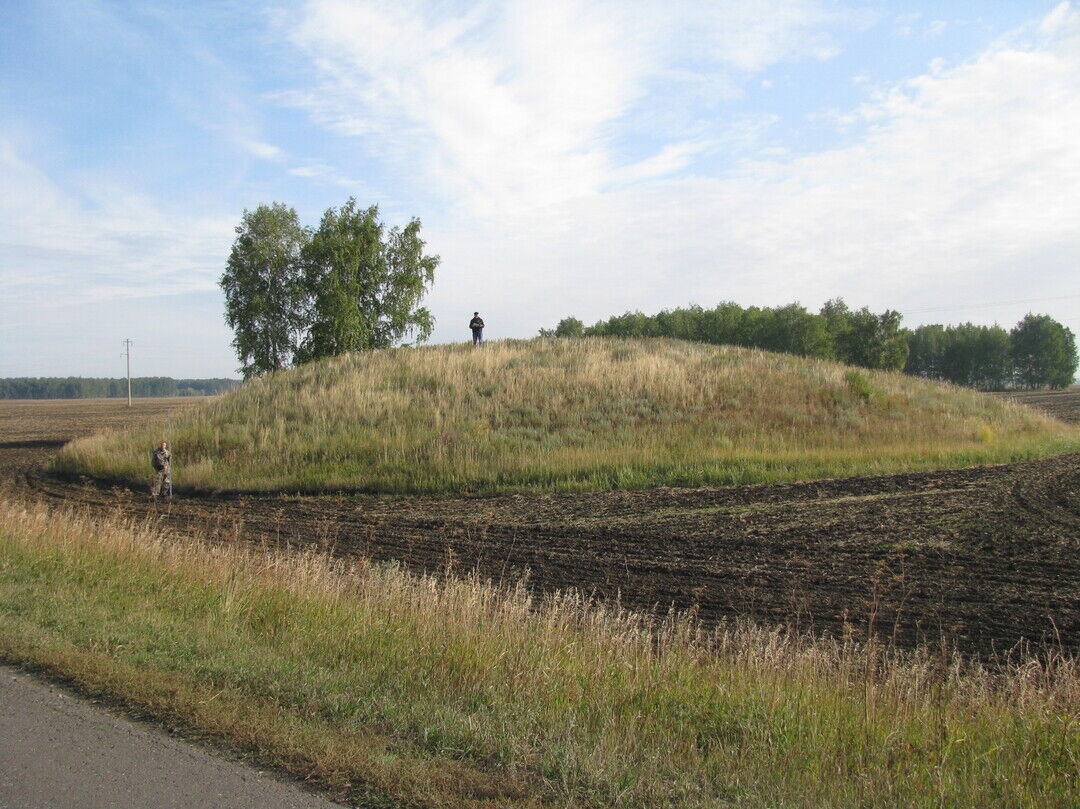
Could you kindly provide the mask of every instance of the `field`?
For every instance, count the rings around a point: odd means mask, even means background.
[[[142,524],[12,499],[0,492],[0,659],[61,676],[88,694],[225,745],[261,765],[283,768],[364,809],[595,809],[606,806],[628,809],[939,809],[943,806],[1074,809],[1080,738],[1075,732],[1080,676],[1075,659],[1052,650],[995,661],[992,667],[930,648],[907,653],[880,644],[828,639],[740,622],[710,630],[688,615],[655,620],[566,596],[536,599],[520,586],[495,587],[471,577],[410,575],[397,566],[188,538],[152,521]]]
[[[130,411],[117,401],[0,403],[0,658],[74,682],[80,690],[314,783],[354,805],[387,809],[524,809],[617,806],[629,809],[881,809],[953,806],[1070,809],[1077,804],[1080,607],[1080,454],[966,469],[740,487],[454,497],[241,495],[184,497],[155,509],[141,486],[51,476],[47,464],[65,440],[91,432],[180,418],[192,401],[142,400]],[[1058,416],[1080,421],[1080,391],[1053,399]]]
[[[1063,421],[1075,423],[1080,421],[1080,386],[1074,386],[1068,389],[1049,391],[1022,391],[1003,393],[997,393],[993,395],[1039,409]]]
[[[353,496],[290,497],[281,495],[178,498],[166,511],[153,511],[144,488],[60,480],[44,474],[41,467],[65,440],[151,413],[162,419],[191,403],[149,400],[130,413],[118,402],[0,403],[0,468],[17,491],[87,507],[97,513],[146,514],[185,532],[284,547],[324,546],[340,555],[400,560],[414,570],[477,569],[489,579],[511,581],[525,572],[537,593],[572,587],[640,609],[689,608],[710,622],[737,615],[860,637],[871,631],[905,646],[942,637],[964,651],[1004,651],[1023,641],[1080,650],[1080,455],[1074,453],[1043,460],[957,470],[742,487],[460,497]],[[1051,394],[1058,416],[1080,422],[1080,391]]]

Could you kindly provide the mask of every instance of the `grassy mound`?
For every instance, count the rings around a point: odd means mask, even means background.
[[[142,482],[149,478],[149,450],[164,437],[173,443],[176,488],[239,490],[428,492],[721,485],[883,473],[1029,458],[1080,447],[1080,432],[1032,410],[974,392],[894,374],[857,370],[835,363],[744,349],[665,340],[590,339],[581,341],[536,340],[399,349],[330,359],[255,381],[234,392],[135,431],[102,434],[68,444],[54,463],[57,471]]]

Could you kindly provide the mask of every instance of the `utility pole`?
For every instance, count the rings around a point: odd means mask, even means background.
[[[122,341],[125,347],[125,353],[127,369],[127,406],[129,409],[132,405],[131,394],[130,354],[130,349],[133,341],[128,338],[126,338]]]

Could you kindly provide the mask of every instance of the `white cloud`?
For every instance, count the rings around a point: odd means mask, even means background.
[[[232,222],[168,209],[146,196],[97,176],[76,187],[64,188],[26,158],[0,133],[0,176],[4,177],[4,194],[0,196],[0,359],[0,375],[122,375],[124,367],[119,357],[121,337],[136,337],[134,374],[185,376],[232,373],[235,365],[229,353],[216,282],[233,237]]]
[[[288,170],[294,176],[311,179],[324,177],[331,173],[332,169],[327,165],[320,163],[313,163],[295,167]]]
[[[859,305],[916,309],[955,301],[956,309],[931,314],[935,320],[996,319],[1011,324],[1031,306],[1020,301],[1077,291],[1076,256],[1080,254],[1080,93],[1080,13],[1064,3],[1047,16],[1002,39],[978,57],[959,64],[936,63],[931,71],[879,93],[849,116],[867,127],[866,135],[852,145],[791,158],[746,161],[734,175],[669,180],[555,203],[539,211],[509,212],[495,226],[463,226],[433,235],[431,244],[444,255],[443,280],[436,292],[438,313],[486,310],[495,336],[502,317],[518,335],[525,325],[549,325],[570,312],[589,320],[633,307],[650,310],[697,301],[707,305],[727,298],[746,303],[779,303],[798,298],[812,307],[837,294]],[[1011,300],[1017,305],[967,311],[963,304]]]
[[[915,31],[915,26],[923,16],[921,12],[908,12],[896,15],[893,21],[895,34],[901,37],[911,37]]]
[[[277,160],[283,157],[283,151],[278,147],[258,140],[248,139],[241,139],[240,144],[245,150],[255,157],[266,160]]]
[[[612,172],[610,180],[613,185],[631,184],[643,180],[666,176],[689,165],[695,154],[709,148],[710,143],[702,142],[685,141],[665,145],[657,154],[631,165],[620,168]]]
[[[212,289],[232,235],[232,224],[219,219],[170,211],[146,196],[96,176],[74,190],[67,190],[19,154],[12,142],[0,136],[0,173],[5,177],[5,194],[0,197],[0,278],[6,287],[3,302],[7,314],[18,312],[31,304],[36,308],[91,301]]]
[[[308,180],[316,184],[347,189],[349,194],[361,199],[378,200],[383,209],[396,209],[397,201],[395,197],[387,193],[382,189],[377,188],[366,182],[344,174],[329,164],[318,160],[312,160],[287,170],[290,175]]]
[[[1044,36],[1055,36],[1076,26],[1079,12],[1072,8],[1071,2],[1060,2],[1048,15],[1041,20],[1038,26],[1039,33]]]
[[[311,0],[289,37],[309,55],[321,79],[316,87],[280,96],[340,133],[368,138],[374,151],[411,171],[418,184],[434,181],[441,192],[469,212],[494,214],[585,196],[631,178],[649,179],[687,167],[693,148],[688,131],[652,133],[664,139],[657,154],[643,162],[619,159],[614,142],[620,125],[648,98],[653,108],[678,107],[691,97],[696,107],[737,93],[731,76],[759,70],[785,57],[828,58],[836,49],[821,29],[830,18],[813,0],[774,0],[758,3],[634,2],[561,0],[539,3],[526,0],[476,5],[458,14],[428,4]]]
[[[854,76],[865,103],[821,117],[845,126],[845,147],[801,154],[794,144],[765,140],[776,119],[762,112],[722,116],[720,104],[763,85],[761,70],[788,59],[827,59],[837,49],[827,32],[842,23],[811,0],[700,3],[692,0],[577,0],[482,2],[461,10],[449,5],[310,0],[300,15],[281,15],[292,41],[310,57],[312,85],[279,97],[306,108],[318,122],[356,141],[380,162],[377,182],[436,192],[457,207],[436,226],[422,210],[429,247],[445,258],[430,302],[440,320],[436,339],[458,338],[472,310],[481,309],[494,336],[526,334],[571,312],[589,320],[631,308],[647,309],[728,299],[768,305],[798,299],[813,307],[838,293],[857,305],[922,309],[939,303],[1026,300],[1076,291],[1075,259],[1080,248],[1080,13],[1066,2],[967,61],[934,59],[921,76],[890,86]],[[0,279],[0,322],[66,317],[88,303],[108,315],[113,298],[214,290],[236,217],[192,214],[99,176],[53,174],[0,131]],[[237,151],[275,163],[280,175],[343,188],[387,204],[387,197],[349,177],[367,173],[341,156],[309,152],[276,135],[267,143],[254,113],[229,114],[198,121]],[[932,318],[1018,318],[1029,304],[1016,309],[934,312]],[[716,154],[753,155],[720,175],[705,172]],[[896,21],[923,36],[934,24],[922,18]],[[401,210],[414,213],[415,192]]]

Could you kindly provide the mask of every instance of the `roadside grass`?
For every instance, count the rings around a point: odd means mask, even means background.
[[[175,457],[174,482],[176,489],[314,492],[335,491],[442,493],[728,485],[902,472],[1030,459],[1080,448],[1080,430],[1025,407],[968,390],[896,374],[851,369],[840,364],[740,348],[666,340],[597,339],[504,341],[477,348],[459,345],[406,348],[337,357],[250,382],[237,391],[136,429],[107,432],[70,443],[53,462],[55,472],[146,484],[149,450],[164,438],[172,442]]]
[[[814,807],[1074,807],[1080,803],[1080,664],[1053,651],[1037,659],[1018,656],[990,668],[932,649],[906,653],[844,639],[824,640],[738,623],[707,631],[686,615],[649,618],[566,595],[537,600],[521,586],[500,588],[471,577],[417,577],[390,566],[260,550],[237,543],[210,544],[161,532],[150,523],[135,525],[0,497],[0,658],[48,670],[152,716],[208,733],[261,760],[376,806],[473,807]]]

